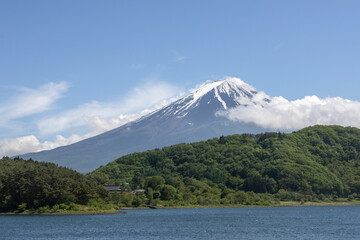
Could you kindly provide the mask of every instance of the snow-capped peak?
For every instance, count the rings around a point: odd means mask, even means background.
[[[213,82],[209,81],[201,85],[196,89],[191,90],[191,94],[186,97],[192,100],[187,103],[185,108],[187,109],[208,93],[214,90],[215,97],[222,105],[224,109],[227,109],[228,107],[225,100],[220,96],[225,94],[226,95],[234,100],[238,104],[246,104],[250,101],[262,101],[265,99],[269,99],[269,96],[262,92],[258,92],[254,87],[244,82],[238,78],[232,77],[228,77],[222,80]]]
[[[168,116],[172,115],[181,118],[186,116],[190,110],[203,105],[208,105],[207,109],[212,109],[212,111],[225,110],[240,105],[259,104],[263,105],[263,101],[270,98],[263,92],[258,92],[255,88],[239,79],[240,78],[228,77],[222,80],[213,82],[209,81],[190,91],[190,94],[183,98],[165,107],[161,112]],[[212,108],[209,108],[211,104]]]
[[[244,82],[238,78],[232,77],[228,77],[222,80],[213,82],[214,81],[208,81],[200,85],[198,88],[190,90],[191,94],[189,94],[193,96],[193,101],[197,101],[200,98],[205,95],[209,92],[214,89],[217,89],[219,92],[224,93],[231,94],[229,93],[233,91],[240,92],[248,92],[249,94],[256,93],[257,91],[254,87]]]
[[[253,94],[257,92],[257,90],[252,86],[244,82],[238,78],[230,77],[228,77],[222,81],[222,85],[221,85],[219,90],[224,93],[228,93],[228,95],[231,91],[235,91],[237,92],[241,91],[251,93]]]
[[[191,94],[193,98],[193,102],[195,102],[200,98],[206,94],[213,89],[222,84],[225,80],[221,81],[216,81],[214,82],[208,81],[205,83],[201,85],[196,89],[190,90]]]

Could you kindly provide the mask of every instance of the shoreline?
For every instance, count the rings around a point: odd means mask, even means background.
[[[200,205],[178,206],[164,206],[130,207],[123,207],[111,212],[107,211],[89,212],[83,211],[85,212],[47,212],[43,213],[33,212],[0,212],[0,216],[61,216],[65,216],[88,215],[103,215],[126,214],[125,210],[138,210],[151,209],[155,210],[168,209],[190,209],[213,208],[238,208],[261,207],[310,207],[315,206],[313,207],[320,206],[355,206],[360,205],[360,201],[352,202],[338,202],[334,201],[330,202],[307,202],[303,203],[294,201],[285,201],[278,204],[266,205]]]
[[[353,202],[339,202],[335,201],[329,202],[308,202],[302,203],[298,202],[294,202],[288,201],[290,202],[284,202],[277,205],[274,205],[274,207],[290,207],[295,206],[293,207],[302,206],[353,206],[360,205],[360,203],[359,201]]]
[[[154,209],[154,210],[161,209],[180,209],[213,208],[238,208],[259,207],[301,207],[322,206],[355,206],[360,205],[360,201],[352,202],[335,202],[337,201],[329,202],[306,202],[302,204],[301,202],[291,201],[288,201],[284,202],[280,202],[279,204],[265,205],[200,205],[178,206],[166,206],[146,207],[123,207],[118,209],[124,211],[129,210],[133,210]]]
[[[126,212],[122,211],[118,211],[114,212],[47,212],[43,213],[31,212],[23,212],[19,213],[13,212],[0,212],[0,216],[4,215],[11,216],[65,216],[72,215],[70,216],[83,215],[107,215],[122,214],[126,214]]]

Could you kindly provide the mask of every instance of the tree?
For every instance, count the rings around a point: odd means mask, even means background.
[[[161,190],[161,200],[172,200],[176,199],[177,193],[177,189],[174,187],[170,185],[164,185]]]
[[[152,176],[147,178],[146,179],[146,187],[148,188],[152,188],[154,190],[160,190],[162,185],[164,185],[165,181],[165,179],[163,177],[159,176]]]

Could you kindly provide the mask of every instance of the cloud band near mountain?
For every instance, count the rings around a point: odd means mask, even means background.
[[[261,104],[257,103],[251,103],[244,105],[225,111],[221,111],[216,114],[219,116],[224,116],[233,121],[248,123],[253,123],[263,128],[277,130],[297,130],[309,126],[318,124],[325,125],[336,125],[360,127],[360,102],[344,99],[340,97],[330,97],[322,99],[316,96],[307,96],[305,97],[294,101],[290,101],[282,97],[272,97],[270,102],[263,101]]]

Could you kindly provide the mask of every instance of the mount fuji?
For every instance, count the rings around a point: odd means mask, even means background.
[[[25,154],[20,157],[25,158],[31,158],[35,160],[52,162],[83,172],[88,172],[108,163],[125,154],[187,142],[199,141],[223,135],[246,133],[259,133],[267,130],[253,124],[234,122],[218,113],[241,105],[246,106],[249,104],[259,104],[270,101],[270,97],[237,78],[227,78],[226,80],[205,83],[188,95],[175,101],[170,104],[135,121],[131,122],[109,131],[73,144],[45,151]]]

